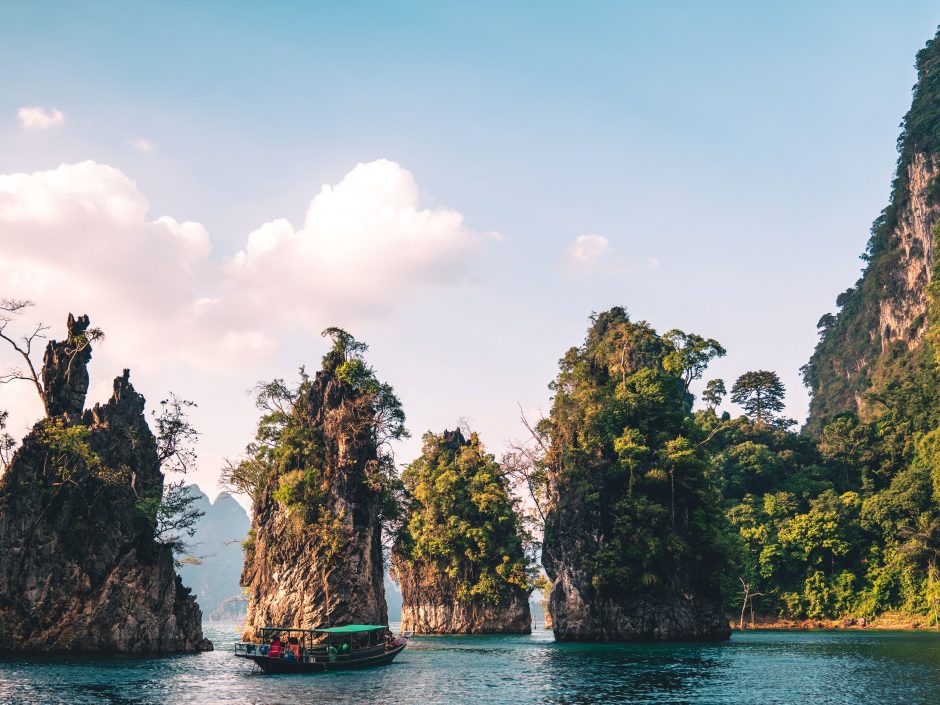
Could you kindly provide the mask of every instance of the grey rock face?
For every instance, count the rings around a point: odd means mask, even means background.
[[[565,569],[554,580],[549,600],[552,627],[557,641],[633,641],[722,640],[730,637],[730,628],[716,601],[697,599],[694,594],[667,592],[663,594],[623,595],[613,599],[596,596],[588,581],[586,590],[584,579],[578,580],[572,571]]]
[[[90,323],[88,316],[84,315],[76,318],[69,314],[67,322],[68,338],[62,342],[51,340],[47,345],[41,374],[43,385],[47,415],[51,417],[66,415],[73,417],[81,416],[89,383],[87,365],[91,358],[91,346],[81,343]]]
[[[497,605],[481,601],[465,602],[457,598],[453,579],[432,567],[416,565],[393,557],[395,573],[402,590],[402,629],[413,631],[418,634],[527,634],[531,632],[531,616],[527,593],[521,590],[505,597]]]
[[[336,377],[335,370],[327,369],[318,372],[305,398],[298,400],[311,427],[321,436],[326,458],[319,469],[325,511],[341,523],[342,545],[338,554],[330,558],[325,554],[322,540],[313,529],[300,525],[274,497],[279,478],[271,477],[255,499],[252,525],[254,549],[248,552],[241,582],[249,598],[245,638],[252,639],[261,627],[271,625],[309,628],[350,623],[387,624],[387,608],[384,589],[382,541],[380,519],[380,491],[368,482],[371,467],[377,462],[377,451],[368,427],[349,418],[349,386]]]
[[[729,624],[722,612],[719,594],[698,594],[692,587],[690,577],[677,570],[670,584],[639,591],[604,594],[594,588],[589,557],[604,538],[594,535],[592,518],[582,511],[576,493],[569,492],[555,498],[555,505],[547,517],[542,563],[552,584],[548,599],[548,616],[556,639],[560,641],[656,641],[723,640],[731,637]]]
[[[202,634],[200,609],[176,576],[171,549],[154,541],[153,528],[140,508],[141,498],[159,496],[163,483],[155,440],[144,418],[144,398],[133,389],[127,371],[115,380],[113,396],[107,403],[82,412],[88,381],[86,368],[90,350],[72,356],[67,343],[49,343],[42,377],[48,385],[46,405],[59,413],[38,423],[23,441],[5,475],[0,480],[0,650],[141,653],[195,651],[213,648]],[[87,328],[89,319],[69,317],[70,338]]]

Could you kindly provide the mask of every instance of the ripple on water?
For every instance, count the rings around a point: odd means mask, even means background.
[[[932,633],[890,632],[760,632],[736,634],[729,643],[632,645],[556,644],[543,629],[529,636],[418,637],[393,664],[378,669],[307,676],[263,676],[230,655],[229,644],[238,638],[237,625],[209,625],[206,631],[219,650],[204,654],[155,658],[16,657],[0,661],[0,703],[136,704],[191,703],[250,703],[260,705],[297,705],[301,703],[360,704],[366,702],[441,704],[474,703],[558,703],[569,705],[604,703],[690,703],[714,705],[809,703],[813,705],[923,704],[940,702],[940,635]]]

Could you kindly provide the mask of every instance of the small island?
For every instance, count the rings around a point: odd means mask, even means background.
[[[526,545],[531,539],[525,531],[503,470],[473,432],[467,439],[461,430],[439,433],[426,433],[422,455],[408,466],[403,473],[406,496],[406,515],[392,552],[393,572],[402,590],[402,629],[424,634],[528,633],[532,630],[528,598],[533,586]]]
[[[113,395],[107,403],[84,409],[92,344],[101,332],[91,328],[88,316],[68,316],[66,340],[48,342],[41,371],[30,379],[40,394],[46,414],[20,444],[0,481],[0,651],[92,653],[162,653],[212,650],[212,644],[202,636],[201,610],[174,570],[174,538],[159,535],[159,518],[165,497],[161,459],[168,436],[155,437],[145,419],[145,399],[132,388],[127,370],[114,381]]]

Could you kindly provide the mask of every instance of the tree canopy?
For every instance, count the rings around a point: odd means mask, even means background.
[[[551,444],[544,458],[552,502],[545,524],[545,556],[550,556],[579,532],[590,532],[582,550],[585,567],[591,574],[594,588],[608,595],[685,583],[715,593],[724,564],[724,522],[716,492],[706,473],[706,460],[688,422],[692,401],[686,385],[703,372],[705,363],[724,351],[716,342],[675,330],[662,337],[646,322],[632,322],[624,309],[618,307],[594,316],[583,346],[571,348],[559,362],[559,373],[551,387],[555,395],[550,415],[540,426]]]
[[[524,530],[517,506],[518,500],[512,497],[503,470],[492,455],[486,452],[477,434],[472,432],[467,439],[460,430],[424,434],[422,455],[406,467],[402,477],[405,489],[406,515],[394,547],[395,558],[413,564],[420,571],[431,569],[431,575],[455,585],[457,600],[496,603],[512,593],[529,594],[534,577],[526,550],[530,538]]]
[[[761,370],[747,372],[740,376],[736,381],[731,390],[731,400],[742,407],[747,415],[758,425],[772,422],[775,415],[784,409],[785,388],[776,372]]]

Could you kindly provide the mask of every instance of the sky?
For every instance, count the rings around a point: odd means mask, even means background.
[[[153,407],[171,391],[198,404],[192,420],[201,433],[198,468],[189,477],[212,497],[224,458],[238,458],[258,421],[250,390],[259,379],[296,378],[300,364],[315,370],[326,347],[319,331],[338,324],[369,344],[368,360],[401,397],[413,436],[395,449],[400,463],[419,454],[422,434],[469,422],[496,456],[525,434],[518,415],[547,413],[559,357],[583,339],[590,314],[618,304],[663,332],[675,327],[718,339],[729,352],[704,375],[732,381],[748,369],[775,369],[787,385],[787,414],[802,422],[809,400],[798,373],[816,345],[816,322],[858,277],[869,226],[887,202],[900,120],[909,106],[916,53],[940,25],[940,8],[929,2],[624,2],[540,3],[340,2],[0,2],[0,248],[0,298],[29,298],[38,304],[15,325],[44,321],[61,337],[67,312],[87,313],[108,335],[93,355],[89,403],[104,402],[123,367]],[[21,437],[42,412],[33,389],[12,384],[0,386],[0,409],[9,409],[12,434]],[[0,350],[0,366],[16,364],[9,350]]]

